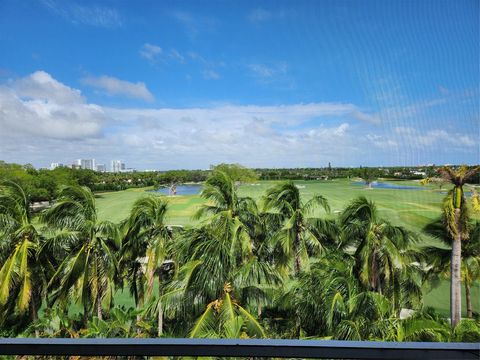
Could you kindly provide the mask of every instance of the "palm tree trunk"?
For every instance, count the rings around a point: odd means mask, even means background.
[[[137,275],[132,279],[133,287],[133,292],[135,305],[138,309],[138,301],[139,301],[138,297],[137,284],[136,277],[138,274],[135,274]],[[136,269],[135,272],[136,273]]]
[[[161,299],[162,292],[161,285],[161,277],[159,274],[159,285],[158,283],[159,288],[159,292],[158,297],[159,295],[158,308],[158,337],[161,337],[163,333],[163,307]]]
[[[161,300],[159,298],[158,307],[158,337],[161,337],[163,333],[163,308]]]
[[[99,320],[103,320],[102,311],[101,296],[100,291],[97,291],[96,299],[97,311],[97,316]]]
[[[471,299],[471,286],[469,281],[465,281],[465,290],[466,300],[467,314],[467,318],[473,318],[473,313]]]
[[[451,299],[451,323],[452,327],[455,327],[461,319],[461,236],[462,232],[460,216],[460,209],[456,207],[455,212],[455,217],[456,227],[457,233],[453,240],[452,252],[451,257],[451,287],[450,291]]]
[[[30,304],[31,312],[31,317],[33,322],[37,321],[38,319],[38,310],[36,306],[35,299],[35,295],[36,294],[32,293]],[[35,331],[35,337],[39,338],[39,332],[36,328]]]
[[[137,301],[138,301],[136,305],[137,306],[137,310],[142,308],[144,305],[144,296],[145,294],[144,289],[144,285],[143,281],[141,281],[137,291],[137,297],[138,295]],[[142,316],[141,314],[137,314],[137,321],[141,321],[142,320]],[[140,277],[144,275],[140,272],[139,275]]]
[[[294,250],[294,274],[297,275],[300,271],[301,266],[300,261],[299,247],[300,245],[300,234],[298,230],[295,237]]]
[[[83,313],[83,322],[84,326],[87,326],[88,320],[88,306],[86,302],[84,302],[83,307],[84,308]]]

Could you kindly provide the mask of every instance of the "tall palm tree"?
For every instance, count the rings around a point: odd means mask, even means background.
[[[402,288],[409,288],[410,295],[415,294],[417,298],[421,298],[420,277],[416,278],[414,274],[418,271],[415,264],[420,255],[412,246],[416,239],[412,233],[399,226],[395,226],[380,218],[375,204],[364,197],[359,197],[351,202],[340,215],[340,224],[342,231],[341,247],[348,251],[353,249],[353,256],[355,260],[355,274],[366,290],[377,292],[392,296],[397,309],[400,305]]]
[[[453,239],[451,257],[451,301],[450,305],[451,309],[451,322],[452,326],[456,326],[461,319],[461,252],[462,240],[466,240],[468,236],[467,226],[469,217],[468,212],[466,199],[464,193],[463,186],[472,176],[478,172],[480,168],[470,168],[463,166],[455,170],[449,167],[440,168],[439,172],[442,177],[450,182],[453,186],[444,200],[443,207],[445,226]]]
[[[42,268],[39,258],[40,236],[32,223],[32,215],[28,196],[20,186],[12,182],[6,182],[0,185],[0,309],[8,313],[13,308],[20,314],[29,313],[31,320],[35,321],[38,317],[38,309],[41,304],[41,294],[44,282],[41,276]]]
[[[153,288],[155,267],[154,263],[165,260],[167,246],[163,243],[159,244],[164,248],[160,250],[160,259],[147,257],[147,253],[150,252],[157,239],[161,238],[167,241],[171,241],[171,231],[165,222],[165,219],[168,207],[167,202],[161,198],[156,196],[150,196],[139,199],[134,203],[129,216],[124,224],[125,230],[123,238],[122,249],[121,262],[127,266],[127,277],[129,280],[131,292],[137,306],[141,307],[144,300],[145,290],[151,295]],[[145,275],[144,267],[148,267],[149,273]],[[148,290],[144,287],[148,282]],[[152,255],[158,255],[155,251]],[[146,275],[148,275],[148,281],[147,280]]]
[[[241,217],[248,209],[252,204],[252,199],[245,197],[240,197],[237,191],[237,187],[233,179],[225,173],[221,171],[214,171],[205,183],[201,194],[208,202],[201,207],[193,217],[197,219],[205,219],[213,231],[217,232],[219,236],[226,239],[230,244],[232,251],[245,256],[251,254],[252,248],[251,240]]]
[[[128,232],[124,242],[126,251],[130,253],[130,280],[133,291],[137,293],[137,303],[143,304],[143,291],[148,299],[154,296],[153,290],[155,278],[158,278],[159,294],[157,308],[157,319],[158,323],[157,332],[160,337],[163,332],[163,306],[161,300],[163,278],[174,264],[172,261],[173,231],[166,223],[166,216],[168,209],[168,205],[166,201],[160,197],[154,196],[139,199],[135,202],[130,214],[128,221]],[[146,257],[146,264],[145,275],[142,274],[142,265],[139,260]],[[146,279],[146,290],[144,287],[143,279]]]
[[[219,297],[223,291],[223,283],[232,281],[240,293],[250,285],[257,291],[260,284],[269,284],[278,283],[278,277],[267,258],[269,251],[262,240],[264,240],[265,220],[260,213],[254,200],[248,197],[239,197],[237,187],[233,179],[227,174],[221,171],[214,171],[205,184],[201,195],[209,201],[196,213],[196,218],[205,218],[201,228],[186,233],[186,239],[184,253],[187,257],[187,261],[200,260],[203,264],[195,275],[199,277],[202,289],[197,289],[197,295],[202,295],[207,302]]]
[[[469,238],[463,241],[462,252],[461,279],[465,287],[465,292],[467,312],[467,318],[473,318],[473,312],[471,294],[471,288],[475,280],[480,279],[480,221],[468,225]],[[445,220],[441,218],[425,226],[424,231],[428,234],[444,243],[448,248],[442,248],[435,246],[430,246],[423,249],[427,260],[431,266],[429,272],[425,275],[431,279],[439,276],[450,276],[451,264],[451,249],[453,240],[450,234],[444,226]]]
[[[120,243],[118,227],[109,221],[100,221],[97,216],[94,194],[87,187],[68,186],[61,189],[57,202],[42,214],[42,221],[47,225],[57,230],[56,236],[52,237],[52,241],[64,240],[60,245],[66,249],[66,256],[62,259],[58,268],[49,283],[50,290],[54,290],[51,302],[68,303],[69,297],[73,295],[84,307],[84,321],[86,321],[89,314],[95,314],[101,320],[103,307],[110,308],[112,303],[115,286],[114,282],[118,267],[115,252],[120,249]]]
[[[309,252],[315,253],[322,249],[322,245],[320,239],[316,236],[319,232],[315,230],[314,222],[315,218],[308,216],[313,215],[315,209],[320,207],[329,212],[330,210],[327,199],[320,195],[315,195],[305,203],[301,199],[300,192],[296,185],[291,181],[279,183],[279,184],[269,189],[263,199],[266,210],[275,210],[280,214],[284,222],[282,227],[275,238],[282,250],[288,258],[293,260],[293,266],[294,274],[298,274],[303,266],[308,266],[308,258]]]

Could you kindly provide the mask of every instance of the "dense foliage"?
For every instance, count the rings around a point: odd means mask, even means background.
[[[58,196],[60,188],[65,185],[72,185],[85,186],[95,192],[108,191],[118,191],[130,188],[155,187],[169,186],[173,184],[204,182],[212,171],[223,171],[236,182],[254,182],[258,180],[326,180],[336,178],[361,178],[369,184],[377,178],[402,179],[421,179],[426,176],[439,184],[440,188],[445,185],[445,181],[440,182],[437,173],[438,167],[388,167],[374,168],[370,167],[348,168],[334,167],[316,168],[280,169],[250,169],[237,164],[220,164],[213,166],[208,170],[183,170],[120,172],[114,173],[64,167],[59,167],[53,170],[41,169],[36,169],[30,164],[22,165],[4,162],[0,160],[0,179],[13,181],[21,186],[33,202],[44,201],[51,201]],[[477,172],[470,179],[470,183],[480,183],[480,177]],[[415,170],[422,170],[422,175]]]
[[[30,208],[31,196],[23,187],[24,182],[3,181],[0,187],[0,334],[4,336],[33,335],[45,337],[153,337],[157,336],[241,338],[252,337],[408,341],[480,341],[480,323],[477,315],[469,308],[468,317],[453,327],[431,309],[422,307],[422,289],[424,282],[449,273],[449,250],[420,247],[415,234],[380,217],[374,203],[363,197],[352,200],[338,216],[331,218],[327,199],[319,193],[307,201],[301,198],[298,188],[292,181],[279,182],[267,191],[259,202],[238,193],[238,181],[243,180],[217,168],[207,178],[201,194],[207,201],[195,215],[200,221],[199,226],[186,228],[168,225],[168,203],[163,196],[147,194],[135,203],[128,218],[118,224],[98,220],[94,196],[88,186],[78,186],[78,178],[65,176],[72,183],[54,190],[55,202],[41,213],[36,224]],[[479,225],[469,221],[465,210],[462,226],[463,245],[462,281],[469,287],[480,276]],[[453,230],[447,207],[443,218],[424,230],[451,244],[457,233]],[[120,292],[129,292],[132,297],[132,307],[115,303]],[[409,308],[410,317],[400,317]]]

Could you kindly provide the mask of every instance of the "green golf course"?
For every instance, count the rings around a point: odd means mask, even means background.
[[[346,179],[324,181],[295,181],[305,201],[315,194],[320,194],[327,198],[331,209],[330,214],[318,214],[327,217],[334,217],[353,199],[360,196],[364,196],[375,202],[380,211],[381,216],[395,225],[400,225],[419,234],[420,238],[420,245],[431,244],[439,245],[438,241],[421,233],[421,229],[427,224],[440,216],[442,201],[445,195],[446,188],[440,189],[436,186],[431,185],[423,186],[417,181],[399,181],[381,182],[403,189],[387,188],[369,188],[357,182]],[[165,196],[169,203],[168,220],[170,224],[187,226],[195,224],[199,221],[192,220],[192,216],[201,204],[205,202],[199,195],[175,196],[167,196],[151,191],[151,188],[122,190],[121,192],[97,193],[97,204],[100,218],[115,222],[119,222],[127,217],[134,202],[138,199],[145,196]],[[445,280],[425,293],[424,299],[425,305],[434,307],[441,315],[449,316],[449,281]],[[240,195],[245,196],[250,196],[261,203],[261,197],[269,187],[274,185],[276,181],[261,181],[254,184],[245,184],[240,186]],[[477,282],[472,289],[473,306],[475,311],[480,311],[480,284]],[[127,293],[119,295],[117,301],[123,302],[129,302]],[[479,219],[478,214],[472,215],[473,219]],[[405,189],[401,187],[414,187],[414,189]]]

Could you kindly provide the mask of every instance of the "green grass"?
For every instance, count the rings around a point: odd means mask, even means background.
[[[426,306],[430,306],[435,308],[437,312],[443,316],[448,317],[450,316],[450,284],[449,280],[445,280],[440,282],[438,286],[435,287],[430,291],[425,294],[423,301]],[[480,310],[480,282],[475,282],[471,289],[471,297],[473,309],[474,311],[479,312]],[[466,310],[465,289],[462,283],[462,316],[466,316]]]
[[[443,195],[430,186],[424,191],[381,189],[367,189],[362,186],[352,185],[351,181],[343,179],[331,181],[299,181],[295,182],[301,187],[301,193],[305,200],[316,194],[321,194],[328,199],[332,212],[331,217],[341,211],[349,201],[358,196],[365,196],[376,203],[382,216],[394,223],[416,231],[440,215],[440,208]],[[97,202],[100,218],[118,222],[127,217],[130,209],[135,200],[143,196],[165,196],[156,193],[148,192],[144,189],[131,189],[123,191],[97,194]],[[192,223],[191,217],[199,206],[205,201],[197,195],[185,196],[165,197],[170,203],[169,221],[175,224],[187,225]],[[264,194],[266,189],[274,185],[275,181],[263,181],[255,185],[244,185],[240,187],[240,195],[250,196],[258,200]],[[419,186],[418,182],[407,181],[400,183],[404,185]]]
[[[339,213],[351,200],[359,196],[364,196],[376,203],[381,216],[394,224],[403,226],[410,230],[419,233],[426,224],[439,217],[441,213],[441,203],[444,197],[436,187],[426,185],[426,190],[402,190],[373,188],[368,190],[363,186],[353,185],[351,181],[345,179],[329,181],[295,181],[301,188],[301,193],[305,201],[315,194],[320,194],[327,198],[331,208],[331,214],[328,215],[322,212],[318,215],[332,217]],[[123,191],[97,194],[97,204],[100,218],[114,222],[118,222],[126,218],[135,200],[144,196],[164,196],[157,193],[148,192],[144,189],[131,189]],[[192,216],[204,200],[197,195],[166,197],[170,205],[168,220],[170,224],[193,225],[199,222],[191,220]],[[449,315],[449,282],[445,280],[425,295],[424,300],[425,305],[434,307],[443,315]],[[268,188],[274,185],[276,181],[263,181],[253,185],[244,185],[240,187],[240,195],[249,196],[259,200]],[[476,283],[472,291],[472,301],[475,311],[480,311],[480,284]],[[126,290],[116,301],[120,304],[130,304]],[[436,244],[435,240],[422,234],[421,239],[422,244]],[[420,186],[417,181],[403,181],[395,183],[403,185]]]

